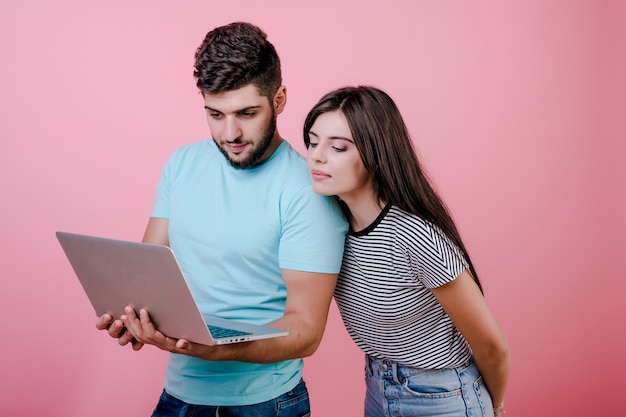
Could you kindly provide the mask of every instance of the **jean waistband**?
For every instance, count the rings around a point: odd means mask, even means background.
[[[401,384],[401,379],[398,373],[398,364],[393,361],[377,359],[370,356],[366,354],[365,359],[367,370],[369,375],[383,375],[390,371],[390,373],[396,383]]]
[[[433,372],[442,371],[439,369],[434,369],[419,368],[407,365],[400,364],[394,361],[383,359],[378,359],[366,354],[365,357],[366,368],[369,375],[391,376],[395,382],[399,384],[403,382],[405,378],[402,375],[404,370],[408,370],[411,374],[422,373],[427,374]],[[469,359],[469,360],[462,364],[452,368],[446,368],[451,371],[460,370],[468,367],[474,363],[473,357]]]

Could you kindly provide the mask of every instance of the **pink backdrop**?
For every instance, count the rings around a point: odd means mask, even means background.
[[[149,347],[138,353],[123,349],[94,329],[94,314],[53,235],[57,229],[139,240],[151,209],[155,185],[166,156],[180,144],[208,137],[202,106],[191,75],[194,50],[208,29],[235,20],[251,20],[265,29],[281,54],[289,101],[278,128],[302,152],[300,129],[306,112],[325,91],[345,84],[370,83],[389,91],[403,111],[422,157],[457,219],[486,288],[486,297],[509,339],[514,360],[507,404],[509,416],[566,416],[615,415],[626,409],[623,376],[626,372],[625,277],[626,103],[626,6],[618,0],[458,1],[360,1],[358,8],[337,0],[309,2],[251,1],[224,2],[135,0],[131,1],[26,0],[0,3],[0,136],[2,140],[0,183],[2,191],[0,293],[2,352],[0,356],[0,417],[148,416],[161,392],[165,354]],[[314,416],[362,416],[362,356],[345,334],[334,305],[322,348],[305,363]]]

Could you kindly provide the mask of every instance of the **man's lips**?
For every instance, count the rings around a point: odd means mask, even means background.
[[[244,148],[245,148],[246,144],[240,143],[227,143],[226,146],[230,152],[237,153],[241,152]]]

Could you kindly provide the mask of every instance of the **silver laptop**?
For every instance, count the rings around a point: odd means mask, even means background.
[[[165,246],[118,240],[58,231],[56,235],[70,263],[98,316],[108,313],[117,318],[124,314],[124,306],[131,306],[138,312],[142,307],[148,311],[152,321],[160,332],[172,338],[186,339],[199,344],[210,345],[242,342],[289,335],[287,331],[269,327],[202,315],[196,303],[173,253],[169,247]]]

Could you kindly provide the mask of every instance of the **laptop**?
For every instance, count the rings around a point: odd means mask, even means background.
[[[203,316],[196,303],[172,250],[166,246],[120,240],[58,231],[56,236],[93,307],[97,316],[108,313],[116,319],[123,315],[125,306],[132,306],[137,312],[142,308],[147,310],[156,328],[165,335],[178,339],[186,339],[199,344],[210,345],[236,343],[289,335],[288,331],[216,317]]]

